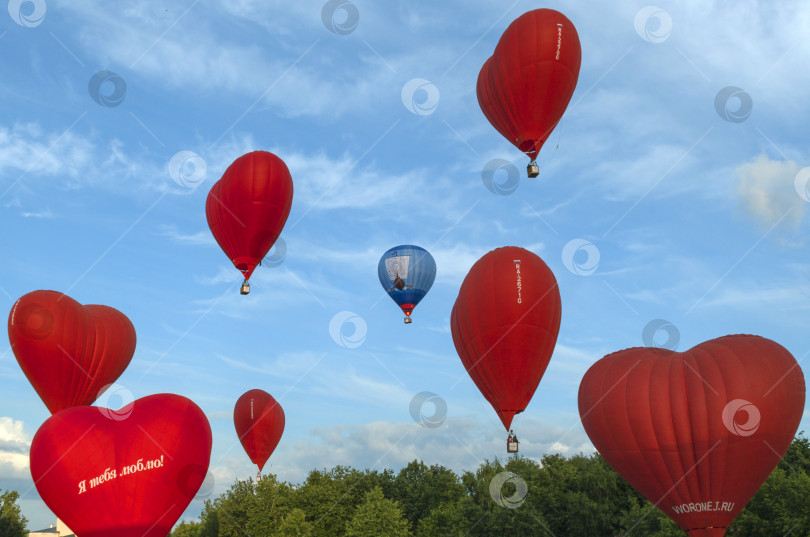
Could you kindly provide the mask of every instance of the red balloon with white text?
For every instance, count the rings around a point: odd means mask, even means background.
[[[533,396],[547,367],[555,346],[561,319],[561,300],[556,280],[552,272],[539,256],[523,248],[510,246],[496,249],[486,254],[473,265],[462,284],[451,314],[451,333],[457,352],[473,381],[498,414],[507,431],[515,414],[523,412]]]
[[[42,425],[33,438],[30,451],[30,471],[37,489],[45,504],[80,537],[166,537],[202,485],[209,467],[212,439],[209,423],[201,409],[188,398],[172,394],[158,394],[141,398],[118,410],[96,407],[74,407],[55,414]]]
[[[692,537],[722,537],[731,522],[741,511],[778,463],[793,439],[804,410],[805,384],[801,369],[793,357],[784,347],[768,339],[750,335],[733,335],[710,340],[682,353],[653,348],[632,348],[611,354],[598,361],[586,372],[579,389],[579,410],[583,426],[598,452],[631,485],[683,528]]]
[[[245,393],[237,400],[234,410],[234,423],[237,434],[243,447],[253,463],[257,465],[260,472],[277,446],[282,436],[285,424],[285,414],[279,403],[267,392],[256,388]]]
[[[534,160],[545,142],[565,112],[576,86],[581,63],[581,48],[576,28],[563,14],[551,9],[535,9],[520,16],[504,31],[491,57],[487,59],[480,71],[477,82],[477,97],[482,111],[494,128],[511,143]]]

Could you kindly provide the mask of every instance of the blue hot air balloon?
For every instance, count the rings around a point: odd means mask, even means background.
[[[401,245],[390,249],[383,254],[378,265],[378,275],[382,286],[389,295],[400,307],[405,314],[404,322],[407,324],[412,322],[410,316],[413,310],[426,294],[433,284],[436,273],[436,265],[434,259],[428,251],[420,247],[411,245]]]

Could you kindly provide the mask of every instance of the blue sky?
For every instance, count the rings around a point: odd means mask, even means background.
[[[416,458],[462,471],[503,453],[503,428],[460,364],[450,336],[449,316],[462,279],[476,259],[497,246],[518,245],[540,254],[559,280],[563,312],[558,346],[532,403],[514,422],[524,456],[593,451],[579,421],[575,394],[589,364],[618,349],[670,341],[679,351],[720,335],[752,332],[778,341],[806,366],[810,289],[807,147],[810,7],[802,2],[558,2],[476,0],[433,2],[307,1],[55,2],[10,0],[8,14],[0,13],[0,219],[3,229],[0,305],[37,289],[58,289],[80,302],[112,305],[130,317],[139,336],[135,356],[110,399],[111,406],[152,393],[173,392],[192,398],[208,415],[214,434],[210,495],[256,473],[233,432],[234,401],[247,389],[262,388],[281,400],[288,427],[266,470],[297,483],[312,469],[344,464],[362,468],[398,468]],[[526,159],[490,126],[478,107],[474,89],[478,72],[510,21],[534,7],[556,8],[573,20],[582,42],[582,69],[569,109],[539,157],[541,177],[525,179]],[[238,295],[239,277],[208,231],[203,203],[210,187],[235,158],[257,148],[272,151],[288,163],[296,192],[282,238],[287,250],[270,252],[278,262],[255,271],[249,297]],[[7,343],[0,343],[0,488],[19,490],[32,529],[54,522],[33,489],[26,458],[32,436],[49,414],[23,375]],[[408,327],[376,279],[377,260],[388,247],[411,243],[429,249],[437,263],[437,280]],[[411,415],[410,402],[430,399],[420,393],[431,392],[448,411],[438,427],[421,427]],[[185,515],[197,517],[202,501],[196,500]]]

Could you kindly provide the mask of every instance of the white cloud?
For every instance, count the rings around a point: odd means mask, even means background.
[[[396,175],[387,173],[383,177],[382,168],[363,163],[359,167],[357,158],[344,154],[341,158],[333,159],[322,153],[312,154],[288,153],[283,157],[294,178],[296,199],[308,210],[320,210],[344,208],[358,209],[363,208],[374,208],[403,199],[411,199],[413,191],[420,192],[423,182],[423,174],[413,170]]]
[[[64,131],[47,129],[35,122],[6,126],[0,125],[0,175],[8,176],[6,195],[10,200],[6,205],[21,206],[21,202],[11,196],[18,190],[34,190],[40,187],[64,189],[76,189],[86,187],[103,188],[109,190],[134,192],[146,189],[165,190],[173,185],[165,168],[153,165],[149,159],[127,152],[128,148],[119,140],[114,138],[103,144],[97,143],[93,138],[78,133],[82,123],[77,123],[76,127]],[[22,216],[46,218],[52,217],[49,211],[28,211]]]
[[[271,267],[258,267],[250,279],[251,293],[245,297],[236,292],[243,279],[241,273],[231,265],[222,264],[213,276],[194,275],[194,281],[202,285],[221,287],[223,284],[230,283],[230,288],[211,298],[197,301],[197,312],[202,313],[216,306],[217,313],[239,319],[254,319],[263,312],[291,306],[310,307],[314,304],[324,307],[326,303],[336,298],[350,295],[349,291],[334,284],[332,280],[321,275],[287,269],[283,266]],[[266,300],[268,290],[272,290],[273,301]]]
[[[328,371],[324,369],[316,370],[309,380],[313,383],[313,393],[319,397],[333,397],[337,400],[344,401],[357,401],[371,405],[375,408],[406,408],[414,394],[410,391],[405,389],[390,373],[380,372],[380,375],[386,375],[391,381],[382,381],[366,376],[360,375],[353,371],[345,372]],[[378,362],[370,361],[371,367],[377,367]],[[378,366],[382,370],[383,366]]]
[[[0,417],[0,475],[7,477],[19,477],[23,478],[30,477],[29,469],[29,460],[28,453],[30,449],[30,443],[23,430],[23,421],[13,419],[9,417]]]
[[[304,480],[312,469],[329,469],[337,465],[351,466],[360,469],[367,468],[380,471],[384,468],[400,469],[413,460],[421,460],[428,464],[438,464],[449,468],[457,473],[475,469],[486,460],[505,456],[505,434],[499,423],[494,430],[492,425],[480,423],[468,418],[450,416],[438,428],[428,428],[415,423],[379,422],[357,425],[338,425],[313,429],[309,438],[291,445],[282,442],[271,458],[273,466],[270,470],[283,480],[296,483]],[[560,453],[566,456],[593,452],[593,448],[581,427],[570,430],[541,424],[527,418],[517,430],[523,453],[539,460],[541,454]]]
[[[323,353],[319,354],[312,352],[302,351],[293,353],[287,352],[281,354],[274,362],[268,362],[265,357],[246,356],[241,359],[235,359],[218,353],[214,355],[231,368],[235,368],[254,373],[290,380],[296,382],[301,379],[302,374],[306,374],[317,366],[324,357]],[[253,365],[252,361],[260,365]]]
[[[233,93],[246,109],[258,98],[258,110],[269,103],[277,114],[288,117],[307,116],[339,116],[350,110],[360,111],[371,101],[381,102],[384,97],[379,90],[380,86],[395,75],[377,62],[371,66],[359,61],[360,68],[349,73],[334,67],[324,53],[330,46],[328,38],[333,36],[320,23],[320,3],[312,3],[306,10],[293,8],[289,4],[270,6],[247,2],[234,6],[229,3],[193,7],[186,12],[154,13],[135,2],[127,2],[112,9],[105,3],[87,2],[66,6],[84,20],[82,55],[90,56],[102,64],[125,66],[160,85],[183,91]],[[224,30],[222,21],[238,26],[238,33]]]
[[[772,160],[763,153],[753,161],[743,164],[735,170],[738,181],[736,192],[746,214],[764,228],[769,229],[782,219],[794,228],[798,226],[804,215],[804,202],[796,193],[794,184],[800,165],[793,161]]]
[[[578,386],[581,379],[585,372],[590,366],[610,351],[606,349],[596,352],[583,350],[583,349],[567,345],[558,341],[554,349],[554,352],[549,364],[547,372],[560,372],[559,378]]]
[[[730,307],[744,311],[754,311],[764,309],[770,311],[774,310],[783,311],[787,315],[796,310],[810,310],[810,304],[807,299],[810,294],[810,278],[803,281],[799,280],[788,285],[773,285],[763,286],[763,282],[750,282],[744,285],[738,285],[733,288],[724,290],[716,297],[706,301],[702,306],[707,307],[720,307],[728,309]]]
[[[54,216],[50,209],[34,212],[22,212],[21,216],[25,218],[48,219],[53,219]]]
[[[0,174],[8,174],[17,179],[24,180],[27,175],[32,177],[41,176],[50,177],[59,176],[66,176],[77,180],[89,166],[94,163],[93,152],[95,147],[92,142],[70,130],[63,132],[49,132],[42,128],[40,124],[34,123],[17,123],[9,127],[0,125]]]
[[[194,245],[216,245],[216,242],[210,230],[205,230],[190,234],[187,234],[180,231],[174,226],[170,225],[164,225],[159,228],[159,233],[163,236],[165,236],[176,242],[184,243]]]
[[[475,247],[462,243],[455,243],[454,246],[447,248],[435,247],[430,249],[437,265],[437,281],[450,284],[454,286],[460,286],[462,281],[477,260],[488,252],[485,248]]]

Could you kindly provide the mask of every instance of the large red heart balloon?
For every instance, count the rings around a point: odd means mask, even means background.
[[[40,428],[35,435],[30,448],[30,469],[36,487],[45,504],[80,537],[166,537],[202,485],[209,465],[212,441],[211,428],[201,409],[189,399],[175,394],[158,394],[141,398],[118,410],[95,407],[76,407],[54,414]]]
[[[269,393],[258,389],[246,391],[237,401],[234,410],[234,423],[237,434],[243,447],[253,463],[257,465],[260,472],[281,439],[285,424],[285,417],[282,407]]]
[[[586,373],[579,388],[579,411],[585,430],[599,453],[624,479],[677,523],[692,537],[722,537],[726,529],[778,463],[793,439],[804,409],[805,385],[803,374],[795,359],[786,349],[771,340],[751,335],[733,335],[710,340],[682,353],[652,348],[633,348],[617,352],[600,359]]]
[[[8,333],[12,350],[22,370],[51,413],[75,406],[92,404],[106,386],[113,383],[124,371],[132,359],[136,345],[135,329],[129,319],[117,309],[102,305],[82,305],[66,295],[55,291],[40,290],[26,294],[15,302],[8,319]]]
[[[552,272],[539,256],[523,248],[509,246],[496,249],[486,254],[473,265],[462,284],[451,314],[451,331],[456,350],[465,368],[481,392],[498,414],[506,429],[510,427],[514,415],[523,411],[530,401],[547,367],[555,346],[561,319],[561,302],[556,280]]]
[[[562,117],[576,86],[581,62],[581,48],[576,28],[563,14],[551,9],[536,9],[522,15],[510,24],[501,37],[492,56],[484,63],[477,80],[477,96],[481,110],[496,130],[520,150],[535,159],[543,144]]]

